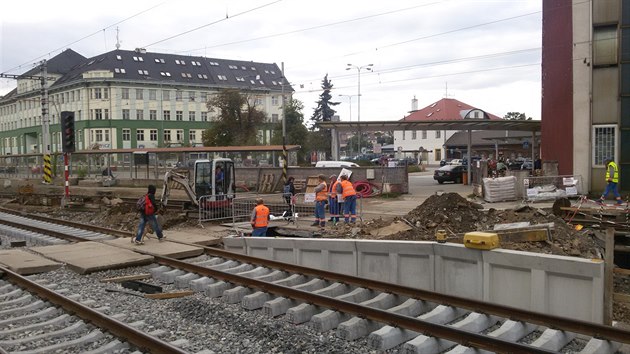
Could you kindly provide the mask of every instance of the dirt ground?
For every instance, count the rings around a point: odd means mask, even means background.
[[[446,193],[441,195],[434,195],[404,216],[391,219],[380,218],[366,221],[361,226],[348,226],[341,224],[327,229],[322,236],[329,238],[354,238],[400,240],[435,240],[436,230],[447,230],[448,242],[461,242],[464,232],[492,230],[495,224],[528,222],[532,225],[541,224],[552,224],[550,239],[545,241],[527,242],[501,242],[501,247],[507,249],[586,258],[603,258],[604,244],[594,229],[586,228],[579,231],[555,215],[551,211],[525,206],[510,210],[490,210],[484,211],[482,206],[470,201],[455,193]],[[137,228],[138,216],[132,205],[101,200],[94,203],[91,208],[82,210],[27,206],[15,203],[5,204],[5,206],[55,217],[62,219],[132,232]],[[189,228],[199,228],[197,221],[188,219],[180,212],[169,211],[160,217],[164,230],[174,229],[183,230]],[[613,319],[630,325],[630,305],[615,302]],[[626,294],[630,294],[630,277],[615,275],[615,292]],[[393,225],[402,225],[400,232],[389,232],[386,236],[373,231]]]

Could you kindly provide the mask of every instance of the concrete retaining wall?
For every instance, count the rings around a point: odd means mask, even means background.
[[[434,242],[390,241],[386,242],[366,240],[277,238],[247,238],[224,238],[225,250],[270,259],[423,289],[456,296],[469,298],[561,316],[599,323],[603,322],[603,290],[604,262],[577,258],[498,249],[490,251],[471,250],[459,244],[441,244]]]

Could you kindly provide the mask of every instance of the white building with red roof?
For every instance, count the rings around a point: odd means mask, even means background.
[[[416,156],[420,155],[424,163],[433,164],[439,163],[441,159],[463,158],[465,151],[445,151],[445,143],[457,130],[400,130],[394,132],[394,145],[397,151],[406,156]],[[497,120],[501,118],[475,107],[452,98],[444,98],[421,109],[417,109],[417,98],[412,99],[412,110],[408,116],[404,117],[401,121],[411,121],[434,122],[454,121],[468,119],[480,119]]]

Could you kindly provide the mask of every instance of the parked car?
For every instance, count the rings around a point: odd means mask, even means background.
[[[315,167],[344,167],[348,168],[353,167],[359,167],[359,165],[353,162],[347,161],[318,161]]]
[[[461,165],[446,165],[435,170],[433,178],[440,184],[449,181],[456,183],[462,183],[463,179],[463,174],[466,170],[466,167]]]
[[[454,159],[450,160],[448,164],[451,165],[462,165],[462,159]]]

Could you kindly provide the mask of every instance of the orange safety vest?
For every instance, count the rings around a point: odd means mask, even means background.
[[[260,204],[262,205],[257,205],[255,208],[255,216],[254,227],[257,228],[268,227],[269,208],[264,205]]]
[[[332,198],[336,198],[337,196],[337,186],[339,183],[339,181],[335,181],[332,185],[332,186],[330,190],[330,197]]]
[[[328,199],[328,195],[327,184],[324,182],[321,183],[324,184],[324,188],[316,194],[316,200],[319,201],[323,201]]]
[[[342,192],[342,196],[345,200],[346,197],[356,195],[356,192],[352,184],[352,183],[347,180],[343,180],[342,182],[341,180]]]

